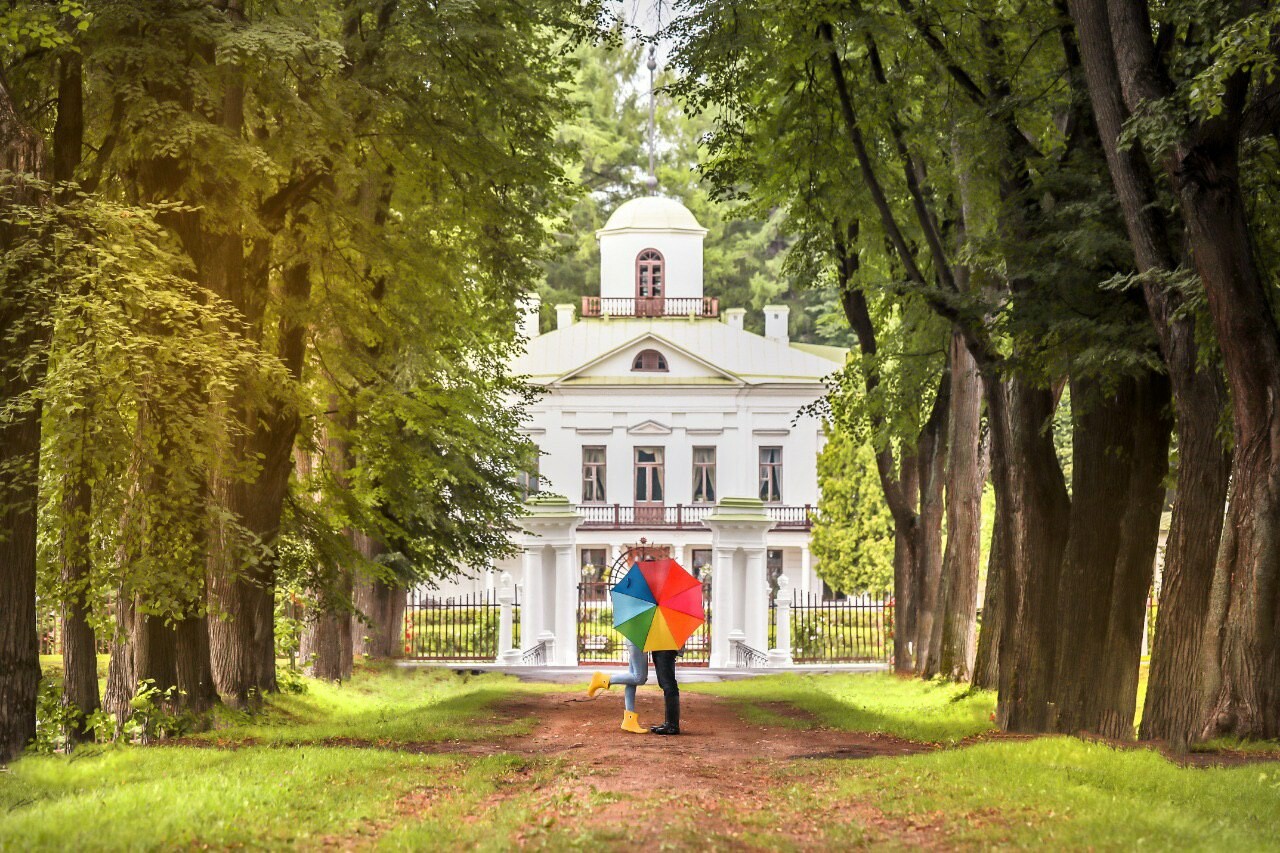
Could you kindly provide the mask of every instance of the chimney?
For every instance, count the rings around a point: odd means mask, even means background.
[[[781,305],[769,305],[764,307],[765,321],[765,338],[784,344],[789,344],[788,322],[789,318],[789,306]]]
[[[517,327],[519,334],[527,339],[531,339],[539,335],[539,315],[541,304],[541,297],[536,294],[528,294],[519,306],[520,316]]]
[[[731,327],[739,330],[743,329],[744,325],[745,309],[741,308],[731,308],[725,310],[723,314],[725,322]]]
[[[557,304],[555,308],[557,320],[557,329],[562,330],[566,329],[574,323],[574,318],[575,307],[571,304]]]

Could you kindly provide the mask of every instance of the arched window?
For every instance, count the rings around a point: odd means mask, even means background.
[[[654,349],[647,349],[638,353],[633,360],[632,372],[668,372],[668,366],[664,355]]]
[[[660,298],[664,295],[664,261],[661,253],[653,249],[646,249],[641,251],[637,257],[636,266],[636,295],[637,299]]]

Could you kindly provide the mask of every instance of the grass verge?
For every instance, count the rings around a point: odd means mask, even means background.
[[[729,682],[688,685],[689,690],[714,694],[742,702],[747,720],[776,725],[784,715],[765,707],[761,703],[787,703],[808,713],[818,723],[832,728],[886,734],[923,742],[952,743],[993,730],[994,694],[948,683],[901,678],[888,674],[850,674],[826,675],[783,674]],[[784,725],[803,726],[804,722],[790,718]]]

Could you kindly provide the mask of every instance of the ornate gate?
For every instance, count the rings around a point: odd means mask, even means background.
[[[612,626],[613,615],[609,591],[637,561],[654,560],[670,556],[670,549],[665,546],[646,545],[642,544],[627,547],[599,581],[584,581],[579,583],[577,620],[579,665],[623,665],[627,663],[625,644],[622,637]],[[704,610],[708,619],[690,637],[678,662],[682,665],[708,666],[710,652],[711,580],[704,580],[702,586]]]

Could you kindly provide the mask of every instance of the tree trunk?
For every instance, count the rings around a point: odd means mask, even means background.
[[[176,667],[177,683],[182,695],[181,702],[182,707],[198,715],[208,711],[216,704],[218,697],[212,674],[208,621],[204,615],[192,615],[178,621],[176,625]]]
[[[948,466],[948,432],[950,409],[951,378],[948,365],[941,378],[933,409],[921,435],[919,450],[921,504],[919,530],[920,541],[918,566],[919,592],[915,630],[916,672],[929,678],[938,666],[934,632],[941,593],[943,553],[942,534],[945,474]]]
[[[1163,164],[1178,197],[1187,245],[1202,283],[1218,340],[1230,393],[1235,438],[1227,517],[1216,561],[1200,658],[1203,675],[1199,693],[1203,702],[1198,736],[1274,737],[1280,734],[1280,634],[1275,627],[1280,616],[1280,405],[1280,334],[1257,262],[1239,178],[1241,131],[1252,70],[1239,70],[1221,82],[1222,108],[1213,116],[1190,124],[1164,157]],[[1145,0],[1108,0],[1106,11],[1114,62],[1126,106],[1131,114],[1174,91],[1151,38],[1151,24]]]
[[[166,624],[163,617],[144,614],[139,606],[139,602],[135,602],[133,626],[133,649],[136,684],[149,680],[152,686],[162,692],[177,686],[177,647],[176,634],[173,626]]]
[[[1011,547],[1008,542],[1007,532],[1012,525],[1005,515],[1008,510],[1007,501],[1001,501],[997,487],[996,496],[996,509],[993,521],[993,534],[988,559],[987,579],[984,592],[981,623],[974,666],[973,685],[982,689],[997,690],[999,685],[999,654],[1001,633],[1008,618],[1004,600],[1004,575],[1008,570],[1008,557]],[[995,469],[994,450],[992,446],[992,468]]]
[[[1049,710],[1056,649],[1056,596],[1071,507],[1054,447],[1051,423],[1056,395],[1015,376],[1007,385],[984,378],[992,424],[993,453],[1009,462],[997,467],[997,503],[1008,502],[999,510],[1008,524],[1009,558],[1002,573],[1005,620],[1000,632],[998,720],[1003,730],[1040,733],[1052,729]]]
[[[104,709],[114,717],[118,725],[122,725],[131,714],[130,702],[133,698],[137,682],[132,640],[133,634],[134,611],[133,600],[122,590],[117,591],[115,626],[112,640],[110,660],[103,704]]]
[[[381,578],[373,578],[362,575],[355,580],[353,603],[357,613],[352,617],[353,649],[356,656],[372,659],[389,659],[403,656],[404,617],[406,589]],[[363,533],[356,533],[355,538],[357,548],[366,559],[375,561],[387,550],[381,542]]]
[[[933,641],[937,649],[936,666],[925,672],[926,677],[939,674],[952,681],[967,682],[973,677],[976,639],[976,611],[981,541],[983,488],[987,473],[987,447],[981,431],[982,387],[976,364],[959,334],[953,334],[951,346],[951,410],[947,488],[947,540],[942,569],[942,584]]]
[[[37,508],[40,455],[40,406],[38,400],[24,399],[41,382],[47,359],[48,334],[42,296],[18,270],[11,271],[12,279],[0,281],[0,340],[5,342],[0,354],[0,410],[15,406],[0,417],[0,535],[0,764],[16,757],[35,734],[36,697],[40,675],[35,603]],[[0,212],[7,213],[13,206],[40,204],[42,192],[29,183],[28,176],[44,176],[44,153],[41,138],[19,118],[5,82],[0,77]],[[28,226],[0,223],[0,255],[35,237]]]
[[[1148,279],[1143,289],[1173,389],[1179,447],[1179,460],[1173,512],[1166,548],[1160,598],[1160,629],[1154,637],[1148,690],[1140,736],[1167,740],[1181,747],[1197,735],[1201,715],[1201,648],[1215,559],[1221,536],[1230,458],[1216,432],[1227,400],[1222,378],[1216,367],[1201,368],[1194,319],[1182,315],[1182,301],[1174,289]],[[1078,31],[1084,71],[1101,141],[1125,220],[1137,267],[1143,273],[1172,271],[1177,265],[1149,163],[1140,143],[1119,144],[1129,112],[1113,46],[1105,0],[1070,0],[1070,11]]]
[[[1057,732],[1085,731],[1113,738],[1132,738],[1145,603],[1151,581],[1163,502],[1170,426],[1165,413],[1170,400],[1166,378],[1150,373],[1138,379],[1122,379],[1114,393],[1104,391],[1099,381],[1077,380],[1072,381],[1074,494],[1071,509],[1070,533],[1057,596],[1060,628],[1051,719]]]
[[[918,566],[921,541],[919,516],[913,513],[905,524],[895,521],[894,546],[894,625],[893,648],[895,673],[910,674],[914,672],[914,639],[916,626],[919,580]],[[910,507],[918,505],[919,485],[919,468],[917,459],[913,456],[903,460],[901,474],[897,482]]]
[[[69,492],[64,500],[63,539],[61,550],[61,578],[64,594],[62,618],[63,663],[64,675],[62,693],[64,706],[75,709],[82,721],[100,708],[97,668],[95,631],[89,621],[91,611],[90,598],[89,529],[93,495],[87,478],[79,468],[73,474]],[[93,735],[82,724],[71,729],[72,739],[81,740]]]

